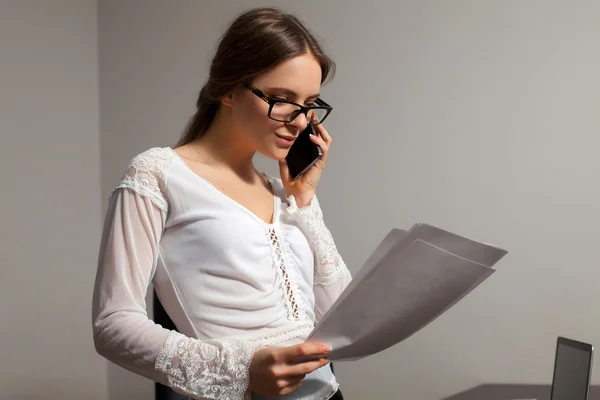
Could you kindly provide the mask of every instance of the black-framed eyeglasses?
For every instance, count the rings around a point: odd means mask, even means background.
[[[314,126],[323,122],[331,112],[333,108],[320,98],[315,99],[315,105],[305,106],[285,100],[271,97],[265,94],[259,89],[249,83],[245,83],[244,86],[249,89],[257,96],[269,104],[268,116],[272,119],[281,122],[291,122],[301,113],[305,114],[308,124]]]

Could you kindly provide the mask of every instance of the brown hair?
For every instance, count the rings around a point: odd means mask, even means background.
[[[221,99],[230,92],[256,76],[268,70],[283,61],[309,52],[319,61],[322,72],[322,83],[335,72],[335,63],[323,51],[317,40],[297,17],[274,8],[255,8],[241,14],[232,23],[221,39],[211,64],[208,81],[201,90],[196,105],[197,111],[189,121],[177,145],[181,146],[194,140],[205,133],[216,115]]]

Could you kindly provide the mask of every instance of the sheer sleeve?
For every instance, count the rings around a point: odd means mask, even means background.
[[[144,180],[138,180],[141,175],[137,174],[131,179],[125,179],[112,194],[105,221],[99,255],[92,310],[94,343],[99,354],[126,369],[166,385],[193,398],[210,399],[243,399],[248,397],[249,374],[248,368],[256,347],[243,341],[223,340],[201,341],[164,328],[149,319],[146,310],[145,296],[156,267],[159,254],[159,244],[164,228],[166,213],[166,203],[160,193],[160,186],[155,180],[160,178],[160,174],[152,173],[146,174]]]
[[[350,282],[352,278],[350,273],[336,247],[332,235],[324,223],[323,214],[318,199],[315,195],[310,204],[298,209],[294,196],[288,196],[288,212],[296,216],[297,221],[308,239],[315,256],[315,271],[313,289],[315,296],[315,315],[318,322],[336,300]]]

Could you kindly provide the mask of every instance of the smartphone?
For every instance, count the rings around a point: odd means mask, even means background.
[[[310,139],[310,134],[315,135],[314,127],[307,124],[307,128],[301,132],[291,147],[286,157],[286,161],[293,181],[299,178],[309,170],[322,156],[322,149]]]

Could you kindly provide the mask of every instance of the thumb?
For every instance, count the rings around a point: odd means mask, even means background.
[[[283,160],[279,160],[279,165],[281,178],[283,182],[289,182],[290,178],[290,175],[289,168],[285,159],[281,159]]]

